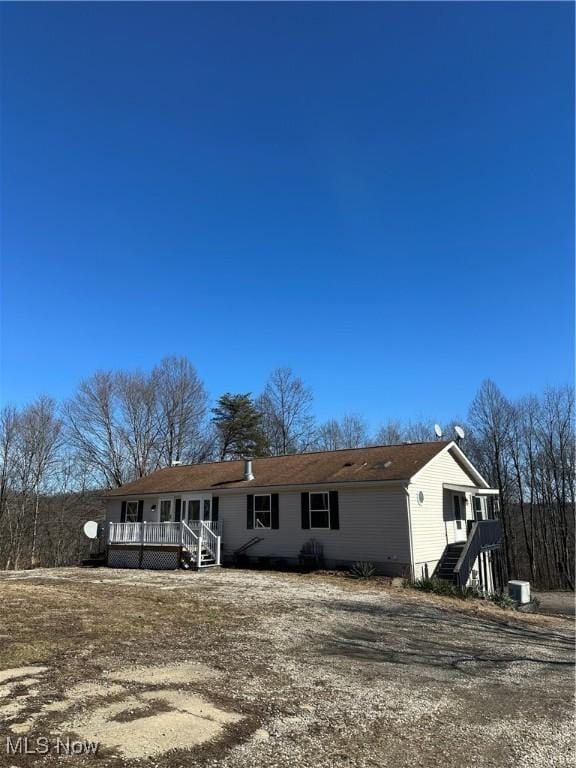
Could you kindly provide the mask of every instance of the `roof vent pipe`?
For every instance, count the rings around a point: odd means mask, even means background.
[[[254,475],[252,469],[252,458],[244,458],[244,480],[249,481],[254,480]]]

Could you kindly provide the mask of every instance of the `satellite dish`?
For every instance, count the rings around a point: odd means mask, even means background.
[[[93,539],[97,538],[98,534],[98,523],[94,521],[89,521],[84,524],[83,530],[88,539]]]
[[[440,438],[441,438],[443,434],[441,426],[439,424],[435,424],[434,426],[434,430],[437,437]]]
[[[457,424],[454,428],[457,438],[461,440],[465,438],[465,433],[462,427],[458,425]]]

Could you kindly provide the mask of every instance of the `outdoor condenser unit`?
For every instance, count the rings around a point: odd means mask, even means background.
[[[510,597],[516,602],[521,605],[525,604],[530,602],[530,582],[513,580],[508,582],[508,592]]]

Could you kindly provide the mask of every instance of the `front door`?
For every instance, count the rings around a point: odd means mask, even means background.
[[[453,495],[454,527],[454,542],[465,542],[467,537],[466,524],[466,512],[465,497],[457,494]]]
[[[211,521],[211,497],[207,496],[195,496],[182,499],[182,520],[187,523],[196,522],[202,520],[207,521]]]

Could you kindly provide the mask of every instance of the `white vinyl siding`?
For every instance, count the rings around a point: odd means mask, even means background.
[[[148,522],[159,522],[160,518],[159,500],[158,497],[144,498],[143,521]],[[107,502],[106,522],[121,522],[121,510],[123,498],[115,498]],[[137,497],[127,498],[126,501],[133,501],[138,502]],[[157,507],[152,511],[152,506]],[[161,498],[167,498],[165,495]]]
[[[251,557],[265,556],[297,560],[302,546],[312,538],[323,545],[325,558],[330,564],[355,562],[360,560],[371,561],[393,572],[403,572],[410,563],[409,537],[408,533],[406,495],[400,486],[384,488],[339,488],[335,486],[329,490],[339,490],[339,529],[302,529],[301,524],[301,492],[314,490],[304,488],[287,492],[279,492],[279,529],[246,529],[246,494],[221,494],[220,499],[220,518],[223,523],[223,544],[226,554],[230,554],[255,536],[262,537],[261,541],[245,553]]]
[[[409,487],[412,530],[413,552],[415,567],[415,577],[420,577],[423,565],[427,564],[431,575],[446,546],[458,540],[459,534],[454,521],[454,511],[453,492],[442,488],[445,483],[468,486],[476,486],[477,482],[466,472],[449,451],[445,451],[431,460],[429,464],[417,475]],[[473,512],[471,503],[465,504],[461,501],[463,534],[466,530],[466,519],[473,519]],[[422,491],[425,499],[422,504],[418,504],[418,494]]]

